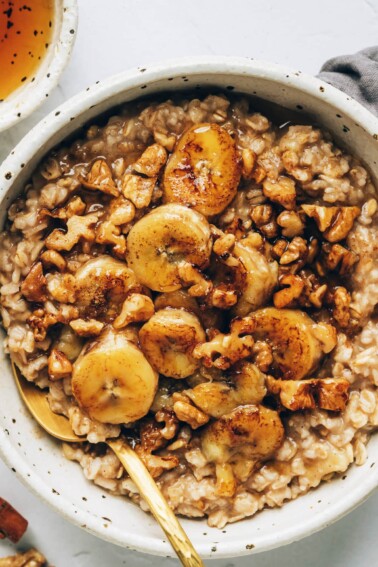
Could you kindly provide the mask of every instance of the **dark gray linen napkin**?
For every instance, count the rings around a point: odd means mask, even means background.
[[[378,46],[373,46],[358,52],[352,55],[337,56],[327,61],[322,67],[318,76],[319,78],[353,97],[372,112],[378,115]]]

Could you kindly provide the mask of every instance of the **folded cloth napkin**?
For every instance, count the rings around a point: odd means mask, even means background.
[[[372,112],[378,115],[378,46],[373,46],[358,52],[352,55],[337,56],[327,61],[322,67],[318,76],[319,78],[353,97]]]

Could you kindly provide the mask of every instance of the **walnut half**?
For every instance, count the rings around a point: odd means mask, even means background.
[[[355,206],[335,207],[327,207],[315,205],[302,205],[302,208],[306,215],[314,219],[320,231],[322,232],[325,239],[332,243],[338,242],[346,238],[353,226],[354,221],[360,214],[360,208]]]
[[[274,181],[267,179],[263,182],[263,192],[266,197],[270,200],[279,204],[288,210],[294,210],[296,203],[296,193],[295,184],[294,180],[288,177],[284,176],[280,176],[277,181]]]
[[[68,219],[67,224],[67,232],[65,233],[59,229],[54,229],[45,240],[46,248],[58,251],[70,251],[79,241],[82,238],[88,241],[93,241],[95,238],[95,232],[92,227],[97,223],[97,215],[93,214],[91,214],[84,216],[79,216],[75,215]]]
[[[43,273],[42,263],[39,262],[33,265],[27,276],[21,285],[21,292],[28,301],[37,302],[43,302],[47,300],[47,290],[46,285],[47,281]]]
[[[344,411],[349,395],[349,382],[344,379],[336,379],[332,378],[322,379],[292,380],[284,380],[278,379],[268,376],[266,380],[266,384],[270,393],[278,395],[281,403],[284,407],[292,411],[319,408],[331,411]]]
[[[202,359],[204,365],[208,367],[214,367],[225,370],[238,361],[248,357],[253,353],[254,340],[250,333],[255,329],[254,325],[250,323],[247,317],[243,319],[236,319],[231,323],[230,332],[229,334],[218,333],[208,342],[196,346],[193,351],[194,358],[198,359]]]
[[[73,367],[71,363],[65,354],[61,351],[56,349],[52,349],[48,359],[48,370],[49,376],[51,380],[58,380],[64,378],[68,376],[72,373]]]

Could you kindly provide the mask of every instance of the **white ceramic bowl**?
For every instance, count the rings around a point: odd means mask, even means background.
[[[315,121],[333,132],[336,139],[368,164],[376,182],[378,178],[378,120],[357,103],[345,95],[317,79],[270,64],[246,59],[222,58],[196,58],[167,63],[148,69],[138,69],[118,75],[92,87],[68,101],[42,121],[22,140],[0,168],[1,227],[8,205],[20,192],[31,173],[44,154],[70,134],[105,110],[143,95],[162,91],[214,86],[247,93],[287,107],[311,114]],[[7,359],[1,350],[0,439],[0,454],[20,479],[42,499],[70,521],[105,539],[122,546],[158,555],[171,555],[172,551],[154,520],[125,498],[113,497],[86,480],[80,467],[64,458],[58,444],[39,428],[24,408],[16,390]],[[205,521],[183,520],[183,524],[202,557],[229,557],[262,551],[295,541],[327,526],[360,504],[378,486],[378,434],[369,441],[367,463],[361,467],[352,466],[342,479],[332,481],[279,509],[267,510],[251,518],[219,530],[208,527]]]
[[[57,84],[60,76],[69,60],[76,36],[77,26],[77,0],[54,0],[53,35],[45,56],[37,70],[33,82],[27,82],[6,98],[0,105],[0,132],[12,126],[29,115],[44,102],[49,94]]]

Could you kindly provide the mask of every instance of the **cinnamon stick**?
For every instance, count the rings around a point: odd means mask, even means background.
[[[14,543],[17,543],[26,531],[28,524],[27,520],[20,514],[4,499],[0,498],[0,539],[7,538]]]

